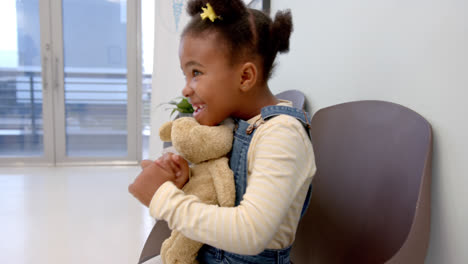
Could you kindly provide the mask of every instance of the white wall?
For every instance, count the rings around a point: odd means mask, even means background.
[[[170,120],[170,111],[165,110],[166,105],[158,107],[161,103],[168,102],[178,96],[181,96],[181,92],[184,86],[184,77],[180,68],[178,50],[181,31],[189,19],[186,13],[185,8],[187,0],[177,0],[173,1],[155,1],[155,37],[154,60],[152,88],[151,133],[149,151],[149,158],[154,159],[160,156],[162,149],[162,143],[159,139],[159,127],[165,122]],[[184,3],[180,17],[179,23],[177,28],[174,6],[176,3]]]
[[[468,178],[466,174],[468,160],[467,117],[468,110],[464,105],[468,98],[468,0],[431,0],[421,1],[395,0],[391,1],[359,0],[302,1],[296,0],[272,0],[272,10],[290,8],[293,13],[295,31],[292,36],[290,53],[282,56],[274,78],[270,84],[273,91],[277,92],[287,89],[298,89],[305,92],[314,112],[321,108],[346,101],[369,99],[386,100],[404,105],[423,115],[433,125],[434,139],[431,241],[426,263],[437,264],[451,264],[468,263]]]

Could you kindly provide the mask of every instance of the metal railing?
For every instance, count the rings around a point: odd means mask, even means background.
[[[112,124],[115,128],[116,117],[115,113],[126,111],[127,97],[127,84],[125,71],[112,69],[102,70],[81,69],[77,70],[65,68],[65,95],[66,115],[79,115],[84,104],[92,109],[108,109],[99,115],[99,119],[95,121],[100,127]],[[35,135],[42,134],[42,79],[40,69],[34,68],[26,68],[10,69],[0,68],[0,135],[13,134],[29,134]],[[143,74],[142,79],[142,127],[149,130],[151,95],[151,74]],[[78,126],[76,130],[85,133],[86,128],[92,128],[84,122],[79,122],[79,117],[77,123],[69,122],[72,131],[74,126]]]

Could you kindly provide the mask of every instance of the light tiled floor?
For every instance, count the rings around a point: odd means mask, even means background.
[[[0,263],[5,264],[69,264],[92,264],[97,263],[132,264],[137,262],[141,248],[154,223],[146,208],[138,203],[127,191],[128,185],[141,170],[137,167],[62,167],[60,168],[0,168]]]

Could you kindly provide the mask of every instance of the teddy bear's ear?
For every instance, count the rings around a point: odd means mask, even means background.
[[[165,142],[170,142],[171,140],[171,139],[172,121],[164,123],[161,127],[160,126],[159,133],[160,139]]]

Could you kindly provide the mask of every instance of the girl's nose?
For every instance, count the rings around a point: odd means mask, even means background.
[[[193,89],[189,87],[189,86],[187,83],[182,91],[182,95],[185,97],[190,97],[193,93]]]

